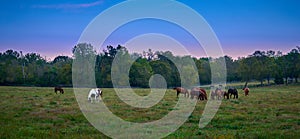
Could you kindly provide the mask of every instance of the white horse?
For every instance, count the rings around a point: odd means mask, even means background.
[[[89,100],[92,104],[93,100],[92,101],[93,97],[95,101],[99,102],[100,99],[101,101],[102,94],[102,90],[98,88],[94,88],[96,89],[91,89],[88,96],[88,102]]]

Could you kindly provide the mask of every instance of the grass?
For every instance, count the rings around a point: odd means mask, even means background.
[[[205,105],[205,101],[199,101],[194,111],[187,121],[177,130],[165,138],[300,138],[300,86],[295,85],[293,86],[278,86],[258,88],[251,88],[250,96],[245,97],[241,92],[238,100],[224,100],[222,103],[218,112],[209,124],[203,129],[198,129],[198,124]],[[63,95],[54,93],[52,88],[24,87],[0,87],[0,97],[2,98],[0,102],[0,138],[96,138],[108,138],[92,126],[84,117],[79,108],[72,89],[67,87]],[[113,113],[125,120],[135,122],[147,122],[157,120],[161,118],[174,108],[176,102],[176,93],[172,90],[167,90],[165,97],[156,105],[148,109],[141,109],[130,107],[119,99],[112,89],[103,89],[104,95],[103,99],[106,104]],[[144,96],[149,93],[149,89],[134,89],[137,94]]]

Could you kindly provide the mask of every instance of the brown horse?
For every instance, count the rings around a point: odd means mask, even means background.
[[[57,86],[54,88],[54,91],[57,95],[57,91],[58,91],[62,94],[64,94],[64,90],[61,88],[63,87]]]
[[[195,99],[200,99],[199,95],[200,97],[200,92],[198,88],[192,88],[190,94],[192,100],[195,96],[197,98]]]
[[[189,97],[189,93],[187,89],[180,87],[176,87],[172,89],[177,91],[177,97],[178,97],[180,93],[184,94],[185,97]]]
[[[207,94],[205,90],[201,88],[196,87],[192,89],[191,92],[191,99],[195,98],[194,97],[194,96],[198,96],[198,99],[201,100],[207,100]]]
[[[207,94],[205,89],[201,88],[200,89],[200,100],[202,97],[202,100],[207,100]]]
[[[222,99],[222,95],[225,93],[220,89],[218,87],[215,91],[215,94],[218,100]]]
[[[251,90],[247,87],[245,88],[243,88],[245,95],[246,96],[248,96],[250,91]]]
[[[223,95],[225,100],[225,98],[229,99],[229,93],[225,91],[224,91]]]
[[[211,99],[214,100],[216,96],[216,92],[212,90],[211,93]]]
[[[233,94],[234,98],[234,99],[238,99],[238,92],[236,88],[232,88],[228,89],[228,94],[230,95],[230,99]]]

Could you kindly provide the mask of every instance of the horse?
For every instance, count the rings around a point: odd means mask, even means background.
[[[224,100],[225,98],[229,99],[229,93],[225,91],[223,92]]]
[[[95,101],[99,102],[100,99],[101,101],[102,94],[103,94],[101,89],[97,88],[93,89],[91,89],[88,95],[88,101],[92,103],[93,102],[92,99],[93,97]]]
[[[192,100],[195,96],[197,100],[200,99],[199,95],[200,97],[200,92],[198,88],[192,88],[190,94]]]
[[[196,88],[192,88],[191,91],[191,99],[195,98],[194,97],[194,96],[198,96],[198,99],[201,100],[207,100],[207,94],[205,90],[201,88],[195,87]]]
[[[200,100],[207,100],[207,94],[205,89],[201,88],[200,89]]]
[[[234,99],[238,99],[238,92],[236,88],[232,88],[228,89],[228,95],[230,95],[230,99],[232,95],[234,95]]]
[[[247,87],[245,88],[243,88],[245,95],[246,96],[248,96],[250,91],[251,90]]]
[[[64,94],[64,90],[61,88],[63,87],[57,86],[54,88],[54,91],[57,95],[57,91],[58,91],[62,94]]]
[[[215,91],[215,96],[216,96],[218,100],[222,99],[222,95],[225,93],[220,89],[218,87]]]
[[[177,91],[177,99],[180,93],[184,94],[185,97],[189,97],[189,91],[187,89],[180,87],[176,87],[172,89]]]
[[[212,90],[211,93],[211,99],[214,100],[216,96],[216,92]]]

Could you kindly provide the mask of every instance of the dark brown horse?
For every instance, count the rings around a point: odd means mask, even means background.
[[[180,87],[176,87],[172,89],[177,91],[177,97],[178,97],[180,93],[184,94],[185,97],[189,97],[189,93],[187,89]]]
[[[58,91],[62,94],[64,94],[64,90],[61,88],[63,87],[57,86],[54,88],[54,91],[57,95],[57,91]]]
[[[224,97],[225,100],[226,98],[229,99],[229,93],[225,91],[224,91],[223,95]]]
[[[228,95],[230,95],[230,99],[233,94],[234,98],[234,99],[238,99],[238,92],[236,88],[232,88],[228,89]]]

